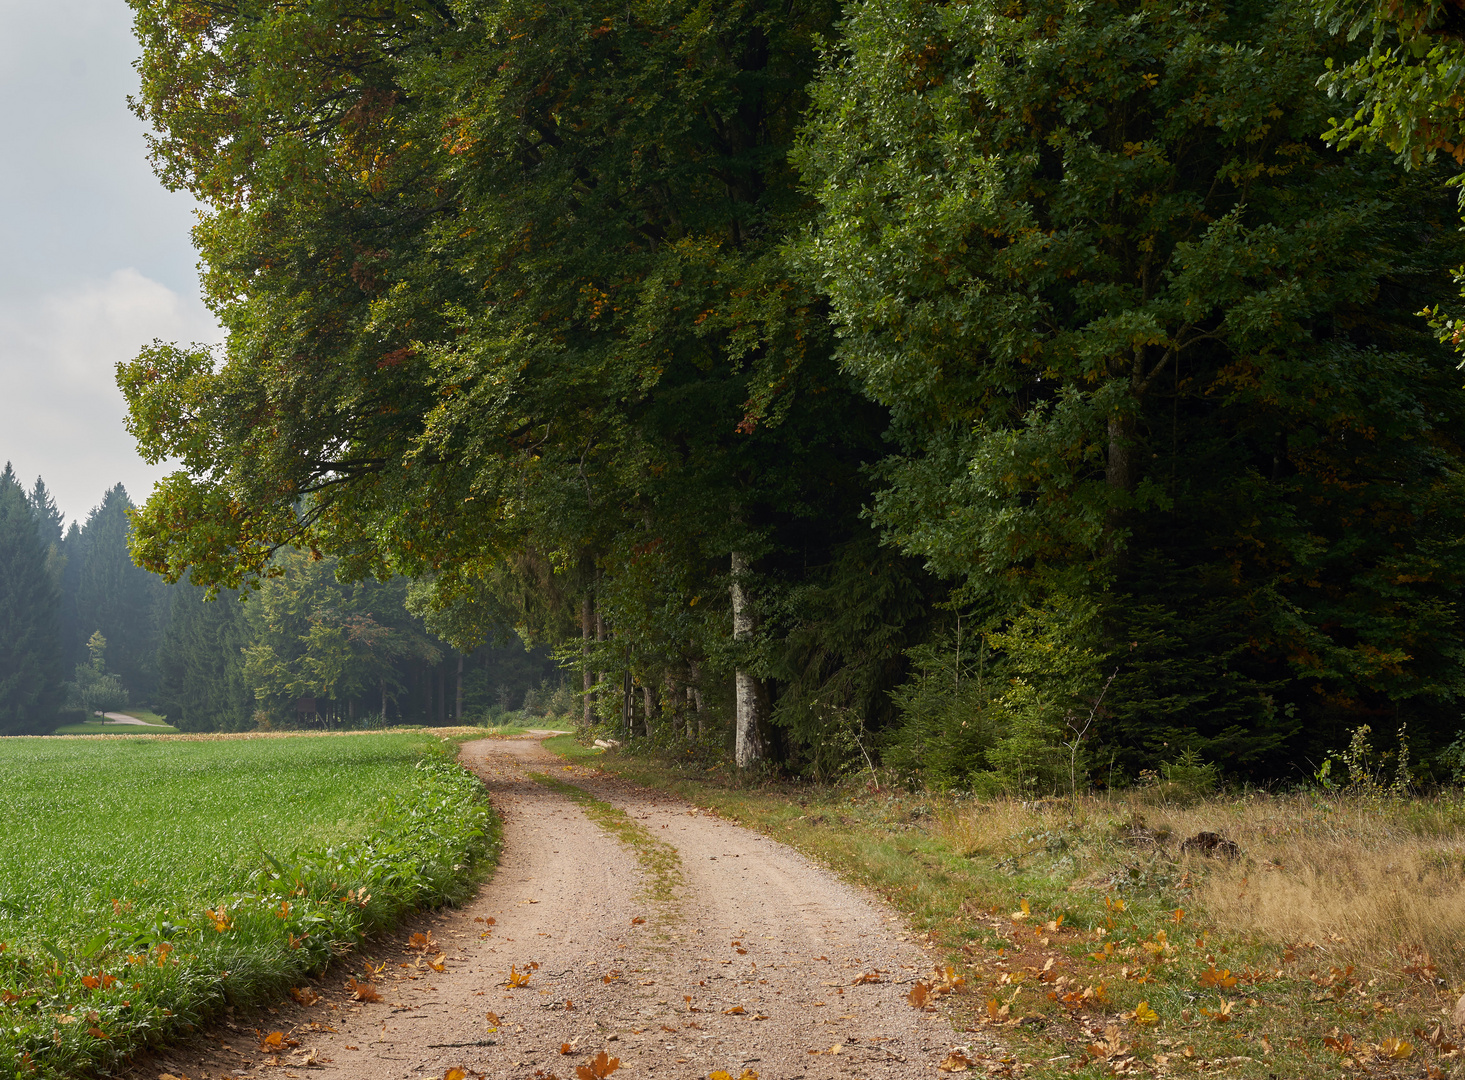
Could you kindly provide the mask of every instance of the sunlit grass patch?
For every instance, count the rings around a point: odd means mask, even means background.
[[[479,783],[443,754],[441,739],[420,732],[319,737],[220,739],[0,739],[0,942],[0,1060],[45,1077],[106,1064],[137,1045],[158,1041],[231,1003],[250,1003],[281,994],[289,982],[412,908],[465,896],[496,848],[493,820]]]

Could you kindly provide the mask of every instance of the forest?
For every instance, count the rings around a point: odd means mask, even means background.
[[[546,650],[498,640],[465,652],[456,652],[409,610],[408,584],[401,579],[340,584],[333,560],[312,561],[292,552],[281,555],[280,572],[246,605],[229,589],[207,602],[207,590],[184,579],[171,584],[133,564],[128,551],[132,502],[121,484],[109,489],[83,523],[68,527],[41,477],[27,492],[8,465],[0,475],[0,681],[0,734],[48,734],[59,725],[100,712],[147,708],[181,730],[194,732],[490,721],[510,707],[535,715],[569,711],[572,701]]]
[[[172,587],[192,632],[225,641],[284,589],[333,595],[318,633],[389,655],[397,679],[310,676],[374,713],[433,655],[466,654],[509,633],[553,650],[583,721],[670,746],[693,741],[746,767],[823,778],[877,765],[936,787],[1039,791],[1088,782],[1112,787],[1181,761],[1213,763],[1240,780],[1306,780],[1364,726],[1420,780],[1447,779],[1461,764],[1465,637],[1458,597],[1465,571],[1461,293],[1459,38],[1446,5],[1409,3],[1354,9],[1254,0],[810,0],[607,4],[594,0],[311,0],[298,4],[132,0],[153,164],[163,184],[196,197],[204,297],[228,333],[220,349],[157,341],[117,370],[142,455],[178,465],[131,517],[130,556]],[[283,703],[311,681],[283,662],[256,686]]]

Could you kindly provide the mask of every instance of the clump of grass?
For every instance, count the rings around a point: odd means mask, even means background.
[[[1465,807],[1442,800],[1399,802],[1361,798],[1335,798],[1321,804],[1305,795],[1279,799],[1247,800],[1231,821],[1231,834],[1244,852],[1242,859],[1212,869],[1198,880],[1197,896],[1217,926],[1228,931],[1257,933],[1281,943],[1312,943],[1341,962],[1367,971],[1392,970],[1434,962],[1443,978],[1465,982],[1465,834],[1440,830],[1448,820],[1465,825]]]
[[[937,817],[937,833],[962,854],[1013,861],[1047,850],[1054,836],[1067,835],[1077,877],[1102,884],[1143,862],[1173,866],[1173,879],[1188,872],[1189,895],[1222,933],[1247,935],[1277,945],[1308,943],[1335,962],[1374,972],[1433,964],[1444,979],[1465,982],[1465,805],[1458,796],[1403,800],[1327,793],[1265,794],[1157,799],[1152,789],[1133,792],[1068,800],[998,800],[975,805],[949,804]],[[1202,832],[1218,833],[1239,847],[1238,858],[1208,858],[1181,851],[1183,840]]]
[[[18,739],[0,741],[0,826],[8,837],[0,857],[0,1059],[19,1075],[64,1076],[107,1066],[132,1050],[189,1028],[229,1005],[265,1001],[366,934],[394,923],[407,909],[461,898],[497,851],[497,828],[479,783],[444,755],[442,742],[430,736],[365,734],[356,736],[228,739],[84,740]]]

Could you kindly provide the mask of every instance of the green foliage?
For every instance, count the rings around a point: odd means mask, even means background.
[[[76,666],[74,679],[67,684],[66,709],[83,712],[86,718],[94,714],[122,710],[129,704],[130,694],[117,676],[106,671],[103,655],[106,640],[96,631],[88,643],[92,650],[92,659]]]
[[[874,735],[898,769],[945,784],[1073,793],[1087,768],[1105,762],[1114,782],[1190,751],[1251,775],[1277,774],[1376,715],[1397,714],[1431,754],[1455,735],[1465,638],[1456,599],[1465,583],[1465,390],[1421,308],[1451,334],[1450,270],[1465,261],[1442,170],[1417,154],[1408,173],[1360,139],[1339,153],[1319,142],[1335,108],[1318,80],[1362,52],[1299,3],[874,0],[737,5],[457,0],[446,8],[366,0],[198,9],[161,0],[131,0],[142,50],[137,111],[151,122],[159,176],[199,197],[206,296],[230,333],[221,351],[156,343],[118,370],[133,433],[147,458],[180,463],[137,516],[132,549],[144,567],[212,589],[264,582],[246,675],[278,718],[294,697],[444,700],[443,672],[363,598],[319,577],[412,579],[411,612],[458,651],[509,637],[554,649],[602,720],[692,750],[691,689],[706,744],[720,742],[737,671],[748,701],[771,709],[770,747],[795,771],[832,778],[868,762]],[[955,646],[943,605],[981,612],[976,688]],[[510,680],[462,668],[468,711],[508,706]],[[1432,5],[1415,31],[1454,17]]]
[[[1465,784],[1465,730],[1462,731],[1455,740],[1442,750],[1438,756],[1438,763],[1445,769],[1450,780],[1457,784]]]
[[[159,682],[157,695],[160,711],[182,731],[241,731],[253,726],[256,703],[253,686],[246,677],[244,651],[252,641],[247,615],[237,592],[223,589],[212,601],[206,598],[207,591],[184,579],[170,588],[170,608],[157,659]]]
[[[1044,0],[1012,9],[990,1],[952,7],[929,0],[868,0],[851,8],[844,40],[831,52],[797,159],[823,210],[801,256],[832,299],[843,364],[892,415],[902,452],[882,464],[875,514],[890,538],[1006,617],[1063,596],[1095,607],[1090,686],[1122,667],[1094,734],[1133,767],[1154,763],[1168,741],[1267,772],[1375,708],[1401,706],[1419,731],[1436,731],[1461,688],[1462,628],[1453,598],[1461,580],[1460,381],[1416,314],[1422,302],[1444,302],[1444,272],[1465,256],[1435,169],[1405,174],[1377,153],[1328,151],[1316,144],[1329,104],[1314,84],[1337,45],[1290,4],[1090,5]],[[1034,684],[1008,703],[1035,747],[1056,735],[1064,707]]]
[[[47,731],[56,722],[63,695],[59,613],[60,597],[55,578],[49,570],[46,550],[26,496],[8,463],[0,476],[0,736]]]
[[[1000,737],[992,707],[995,690],[1002,685],[994,654],[983,635],[967,630],[964,652],[958,652],[954,636],[942,633],[908,650],[912,676],[890,693],[901,721],[882,752],[886,763],[906,778],[920,776],[937,789],[970,787],[976,775],[992,769],[986,753]]]
[[[314,559],[304,552],[285,550],[276,557],[275,575],[266,579],[248,607],[252,633],[244,650],[244,673],[261,707],[274,720],[293,719],[298,698],[317,698],[315,713],[328,724],[350,718],[357,699],[376,697],[385,717],[389,700],[402,690],[399,664],[410,659],[436,664],[441,653],[404,609],[406,583],[399,578],[385,583],[368,580],[345,585],[337,580],[335,559]]]
[[[86,638],[99,631],[110,644],[109,667],[136,701],[149,702],[157,685],[156,652],[168,601],[160,579],[134,564],[127,548],[133,527],[130,515],[134,508],[122,484],[106,491],[100,504],[91,511],[80,533],[80,542],[74,554],[68,547],[67,560],[76,559],[78,568],[71,600],[74,633],[80,639],[71,644],[78,662],[84,658]]]
[[[625,8],[587,0],[554,11],[529,3],[460,3],[448,11],[369,2],[252,9],[249,19],[132,0],[143,51],[138,109],[155,125],[155,164],[166,182],[190,188],[208,208],[198,230],[208,294],[230,333],[222,355],[158,343],[118,370],[134,434],[147,457],[181,462],[141,512],[134,551],[146,567],[213,587],[272,573],[277,549],[292,544],[338,558],[345,577],[392,571],[420,580],[430,596],[413,606],[460,649],[510,627],[527,641],[562,643],[579,629],[582,598],[591,597],[599,626],[591,672],[650,686],[725,679],[739,663],[770,677],[778,637],[733,645],[728,626],[731,553],[746,557],[765,623],[778,618],[785,590],[863,528],[857,519],[885,420],[830,363],[828,325],[815,295],[792,274],[780,245],[808,214],[786,159],[816,64],[815,36],[831,31],[838,6],[825,0],[730,6],[699,0]]]
[[[227,1005],[261,1004],[370,933],[389,927],[409,909],[462,899],[496,853],[495,822],[478,781],[447,759],[434,739],[406,734],[236,741],[53,740],[7,743],[0,755],[0,783],[7,795],[0,817],[8,841],[0,857],[0,989],[6,996],[6,1025],[0,1033],[0,1060],[17,1063],[28,1052],[45,1077],[116,1065],[126,1054],[214,1017]],[[88,799],[56,798],[70,791],[92,791]]]
[[[913,560],[881,552],[874,532],[869,531],[836,549],[830,563],[809,573],[804,581],[788,590],[780,620],[785,633],[769,670],[778,678],[779,695],[771,719],[783,731],[788,765],[822,780],[867,765],[867,748],[898,719],[889,694],[908,674],[907,650],[928,630],[930,604],[938,589]]]
[[[1328,755],[1315,773],[1315,779],[1325,789],[1342,791],[1347,794],[1372,798],[1389,797],[1397,799],[1406,797],[1412,792],[1413,780],[1410,766],[1411,754],[1405,726],[1397,732],[1397,745],[1394,750],[1377,752],[1371,743],[1372,726],[1364,724],[1351,731],[1347,748]],[[1449,763],[1451,748],[1446,748],[1441,759]],[[1342,775],[1334,777],[1335,766]],[[1389,778],[1390,764],[1393,776]]]

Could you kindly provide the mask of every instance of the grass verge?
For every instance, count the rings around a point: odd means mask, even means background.
[[[0,1058],[19,1076],[62,1077],[107,1067],[137,1048],[165,1041],[231,1005],[273,1000],[305,972],[320,968],[369,933],[387,928],[410,910],[466,896],[497,854],[498,826],[479,783],[450,758],[442,739],[419,733],[246,739],[13,739],[0,741],[0,827],[8,839],[0,854]]]
[[[1028,1076],[1193,1075],[1224,1070],[1227,1077],[1358,1076],[1465,1077],[1449,1014],[1465,983],[1450,931],[1465,913],[1455,899],[1465,867],[1458,855],[1464,807],[1456,800],[1364,804],[1340,798],[1215,798],[1182,806],[1134,798],[980,804],[920,793],[741,783],[727,773],[664,764],[611,751],[593,762],[607,772],[665,791],[792,845],[887,898],[933,949],[933,966],[952,966],[964,982],[954,998],[957,1034],[982,1030],[1010,1049],[990,1056],[968,1047],[969,1061],[993,1074]],[[1235,858],[1179,850],[1181,841],[1202,831],[1221,833],[1240,847]],[[1411,890],[1432,904],[1404,899]]]

